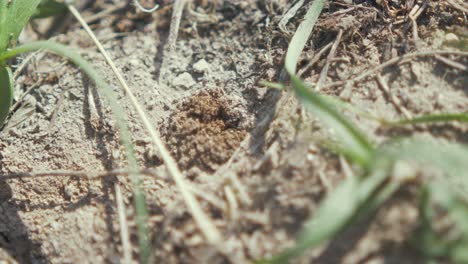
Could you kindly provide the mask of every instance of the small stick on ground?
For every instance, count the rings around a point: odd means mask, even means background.
[[[225,211],[226,210],[226,206],[224,201],[221,200],[216,196],[206,192],[206,191],[200,189],[194,185],[189,185],[190,190],[198,197],[213,205],[215,207],[221,210],[221,211]]]
[[[300,70],[298,72],[298,76],[302,77],[302,75],[310,69],[320,58],[333,44],[333,42],[331,42],[319,50],[319,52],[317,52],[309,63],[304,67]]]
[[[351,167],[346,159],[341,155],[339,157],[340,164],[343,171],[347,179],[348,178],[353,178],[354,176],[353,172],[351,168]]]
[[[182,16],[183,11],[187,0],[175,0],[174,3],[172,15],[171,19],[170,30],[168,38],[167,43],[168,46],[170,51],[174,50],[180,25],[180,23]]]
[[[132,172],[128,170],[117,170],[98,172],[77,171],[57,170],[58,171],[28,172],[21,172],[5,174],[0,174],[0,177],[2,180],[17,179],[44,177],[74,177],[87,179],[91,180],[105,178],[103,177],[120,176],[129,175],[137,173],[137,174],[153,176],[167,180],[164,176],[160,175],[154,170],[141,170],[137,172]]]
[[[398,111],[404,115],[406,119],[411,119],[412,117],[411,113],[402,105],[401,101],[390,92],[390,88],[388,86],[386,82],[380,74],[378,74],[376,78],[377,81],[381,89]]]
[[[62,107],[63,108],[66,95],[68,92],[67,90],[63,90],[60,94],[55,107],[52,113],[49,124],[46,130],[50,132],[55,126],[55,124],[58,114],[62,111]]]
[[[128,264],[132,263],[132,251],[129,234],[127,221],[125,211],[125,204],[124,204],[122,195],[121,188],[118,182],[115,182],[114,185],[115,193],[116,197],[117,207],[119,217],[120,229],[120,234],[122,242],[123,252],[123,263]]]
[[[467,13],[468,13],[468,4],[464,3],[458,3],[458,1],[454,0],[447,0],[448,3],[454,8],[462,12]]]
[[[104,10],[100,12],[90,16],[84,19],[86,22],[87,23],[89,24],[105,17],[110,14],[123,8],[127,6],[127,2],[126,1],[122,1],[122,2],[114,4],[112,7],[104,9]]]
[[[436,50],[432,51],[428,51],[411,53],[391,59],[380,65],[365,71],[357,76],[344,81],[334,82],[324,86],[324,88],[330,88],[344,85],[349,82],[350,83],[354,83],[363,79],[385,68],[404,61],[419,57],[433,57],[436,55],[449,55],[468,56],[468,52],[460,51]]]
[[[148,9],[144,7],[140,4],[139,0],[135,0],[133,1],[135,6],[141,11],[145,13],[151,13],[155,11],[159,8],[159,5],[157,4],[155,4],[153,8],[150,8]]]
[[[41,78],[39,79],[27,89],[15,103],[14,105],[10,108],[14,110],[15,109],[21,104],[26,96],[27,95],[32,92],[32,90],[36,88],[42,84],[43,79]]]
[[[315,89],[316,91],[320,91],[324,83],[325,83],[331,61],[335,56],[335,54],[343,33],[343,29],[340,29],[337,36],[335,41],[332,46],[330,52],[327,57],[327,59],[325,65],[322,70],[316,85]]]
[[[20,74],[21,74],[24,69],[33,58],[38,54],[39,54],[39,51],[37,51],[29,55],[24,59],[22,60],[20,65],[18,66],[13,75],[13,79],[16,80]]]
[[[289,21],[290,19],[294,17],[299,10],[304,4],[305,0],[300,0],[292,6],[283,16],[278,24],[278,26],[282,32],[286,34],[290,34],[290,33],[286,27],[286,25]]]
[[[327,191],[331,190],[332,188],[332,186],[330,182],[327,177],[323,171],[323,169],[321,168],[318,173],[319,177],[320,180],[323,185]]]
[[[229,208],[229,212],[231,219],[235,220],[238,219],[239,215],[238,208],[238,203],[236,199],[233,191],[230,186],[225,186],[224,189],[227,201],[228,201]]]
[[[21,172],[5,174],[0,174],[0,179],[5,180],[24,179],[28,178],[49,177],[71,177],[80,178],[88,180],[96,180],[101,179],[106,177],[125,176],[133,175],[135,174],[151,176],[164,181],[173,183],[172,178],[167,177],[163,175],[156,170],[152,169],[146,169],[135,172],[132,172],[128,170],[117,169],[110,171],[95,172],[81,171],[60,171],[26,172]],[[219,198],[204,191],[200,189],[193,185],[187,185],[193,193],[200,198],[211,204],[222,211],[226,211],[226,205]]]
[[[435,58],[441,62],[449,66],[462,71],[468,71],[468,67],[467,66],[457,62],[445,57],[438,55],[436,55]]]
[[[117,77],[120,83],[143,123],[145,127],[148,131],[155,147],[158,149],[170,173],[179,189],[188,208],[208,242],[209,244],[217,246],[222,241],[221,234],[216,227],[211,219],[203,211],[199,203],[191,192],[176,162],[162,141],[160,135],[153,127],[147,116],[128,86],[108,54],[98,40],[92,31],[83,19],[77,10],[72,5],[68,5],[69,10],[77,19],[95,43],[109,65]],[[180,15],[186,0],[177,0],[175,5],[181,5]]]

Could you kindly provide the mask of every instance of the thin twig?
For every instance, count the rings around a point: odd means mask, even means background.
[[[441,62],[456,69],[463,71],[468,71],[468,67],[467,66],[452,60],[442,56],[438,55],[436,55],[435,58]]]
[[[230,215],[231,219],[237,219],[239,216],[238,207],[238,203],[236,199],[233,190],[229,187],[231,186],[225,186],[224,189],[226,196],[226,198],[228,202]]]
[[[31,178],[46,177],[75,177],[87,179],[89,180],[100,179],[105,177],[118,176],[137,174],[153,176],[158,177],[164,179],[164,176],[159,174],[154,170],[142,170],[133,172],[128,170],[117,169],[117,170],[97,172],[81,171],[58,170],[54,171],[23,172],[19,172],[4,174],[0,174],[0,178],[3,180]]]
[[[22,72],[24,69],[27,64],[28,66],[29,61],[33,59],[39,52],[39,51],[32,53],[26,57],[26,58],[22,60],[20,65],[18,66],[13,75],[13,79],[16,80]]]
[[[317,52],[309,63],[304,67],[298,71],[298,76],[300,76],[300,77],[306,72],[319,60],[323,53],[325,53],[333,44],[333,42],[332,41],[318,51],[320,52]]]
[[[278,22],[278,26],[282,32],[286,34],[290,34],[286,26],[290,19],[294,17],[299,10],[304,4],[305,0],[300,0],[292,6],[282,17],[279,23]]]
[[[175,48],[175,44],[176,42],[181,20],[184,7],[187,1],[188,0],[175,0],[174,3],[172,15],[171,19],[170,30],[167,42],[168,47],[169,45],[169,50],[173,50]]]
[[[402,113],[407,119],[411,119],[412,117],[411,113],[402,105],[401,101],[390,92],[390,89],[387,84],[383,78],[379,73],[376,78],[377,81],[381,89],[386,95],[398,111]]]
[[[341,154],[339,157],[339,161],[342,169],[347,179],[348,178],[353,178],[354,176],[353,172],[349,163]]]
[[[129,234],[127,221],[125,211],[125,204],[124,204],[122,195],[121,188],[118,182],[115,182],[114,184],[116,199],[119,218],[120,228],[120,234],[122,242],[123,252],[124,258],[122,263],[129,264],[132,262],[132,251]]]
[[[316,91],[320,91],[322,87],[326,80],[327,75],[331,60],[335,57],[335,54],[340,41],[343,33],[343,29],[340,29],[337,36],[335,41],[332,46],[330,52],[327,57],[327,59],[325,65],[322,70],[315,88]]]
[[[323,169],[320,169],[320,171],[318,173],[319,178],[321,182],[327,191],[331,190],[332,189],[332,185],[323,171]]]
[[[468,52],[458,51],[435,50],[431,51],[417,52],[411,53],[391,59],[380,65],[365,71],[357,76],[344,81],[334,82],[324,86],[323,88],[329,88],[333,87],[342,86],[349,82],[354,83],[363,79],[385,68],[400,62],[403,61],[418,57],[428,57],[438,55],[449,55],[468,56]]]
[[[458,3],[457,1],[453,0],[447,0],[448,3],[454,8],[462,12],[467,13],[468,13],[468,6],[462,6],[467,4],[463,3]]]
[[[159,5],[157,4],[152,8],[148,9],[142,6],[139,2],[139,0],[134,0],[133,2],[136,7],[141,11],[147,13],[151,13],[155,11],[159,8]]]
[[[108,54],[98,40],[92,31],[83,19],[79,13],[72,5],[68,5],[68,7],[71,12],[77,19],[92,39],[117,77],[126,94],[140,117],[145,127],[148,131],[155,146],[159,151],[170,173],[179,189],[188,208],[198,225],[200,229],[210,244],[214,245],[218,245],[221,240],[221,234],[215,226],[212,221],[203,211],[200,205],[191,192],[182,174],[175,161],[162,141],[160,135],[153,127],[147,116],[128,86]],[[181,2],[185,2],[185,0],[177,0],[176,3]]]
[[[116,4],[109,8],[107,8],[100,12],[86,18],[83,19],[89,24],[95,21],[105,17],[110,14],[120,9],[124,8],[127,4],[127,2],[125,1],[119,2],[121,3]]]
[[[26,96],[27,95],[32,92],[32,90],[36,88],[41,84],[42,84],[43,79],[41,78],[39,78],[35,83],[28,87],[28,88],[15,103],[10,109],[16,109],[23,101]]]
[[[5,180],[24,179],[31,178],[54,177],[73,177],[80,178],[88,180],[96,180],[101,179],[106,177],[127,176],[136,174],[150,176],[168,182],[173,183],[172,178],[167,177],[156,170],[152,169],[146,169],[138,171],[132,172],[128,170],[118,169],[110,171],[93,172],[85,171],[75,171],[61,170],[53,171],[31,172],[20,172],[5,174],[0,174],[0,179]],[[223,201],[219,201],[219,198],[213,195],[209,194],[193,185],[187,185],[193,193],[202,199],[211,204],[222,211],[226,211],[226,206]]]

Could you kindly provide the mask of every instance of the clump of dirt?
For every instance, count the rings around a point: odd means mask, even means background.
[[[234,99],[227,99],[223,91],[218,89],[212,89],[199,92],[192,95],[182,102],[170,116],[167,126],[162,133],[168,145],[182,169],[188,169],[195,167],[205,171],[214,171],[216,167],[227,161],[247,134],[247,126],[245,122],[241,122],[246,114],[245,108],[236,103]]]

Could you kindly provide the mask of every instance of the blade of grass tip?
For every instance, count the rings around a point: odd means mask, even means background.
[[[398,184],[390,185],[383,185],[390,175],[393,164],[392,160],[385,157],[374,162],[373,168],[367,177],[358,177],[348,178],[326,197],[315,212],[313,217],[304,225],[298,237],[296,246],[275,257],[271,260],[261,261],[258,263],[287,263],[289,259],[334,237],[352,222],[367,215],[373,210],[377,208],[393,194],[398,187]],[[382,187],[382,191],[377,191]]]
[[[451,193],[439,185],[431,183],[422,188],[419,209],[421,217],[420,223],[414,233],[410,242],[425,255],[433,258],[440,257],[450,259],[454,263],[467,263],[468,257],[466,250],[468,244],[467,229],[467,224],[466,220],[468,216],[468,209],[466,203],[462,202]],[[457,231],[461,231],[462,235],[455,238],[449,234],[445,233],[436,233],[432,226],[432,222],[434,215],[433,210],[434,202],[439,206],[446,209],[449,216],[456,226],[451,229],[457,228]],[[442,196],[443,199],[438,198],[435,196]]]
[[[467,161],[468,153],[468,147],[464,145],[446,142],[440,140],[426,141],[411,139],[404,140],[395,140],[388,145],[381,147],[381,149],[391,155],[396,159],[409,160],[417,162],[433,168],[439,169],[447,175],[437,183],[445,186],[461,197],[468,201],[468,165]]]
[[[134,172],[131,178],[135,181],[138,181],[138,174],[137,176],[138,166],[134,152],[133,145],[130,140],[131,138],[131,134],[125,119],[125,113],[122,107],[118,102],[117,96],[102,78],[100,74],[84,59],[70,48],[60,44],[48,41],[39,41],[22,45],[0,54],[0,63],[1,63],[8,59],[24,53],[39,50],[45,50],[67,58],[82,70],[88,77],[94,81],[101,94],[103,94],[107,100],[112,110],[113,116],[120,131],[120,140],[125,150],[128,163],[129,171]],[[139,183],[135,182],[136,189],[134,189],[135,194],[135,204],[144,204],[144,199],[142,202],[142,192],[139,188]],[[148,240],[148,233],[144,230],[139,231],[139,236],[142,240],[141,243],[146,244]],[[141,215],[146,215],[146,212],[139,211]],[[137,209],[142,210],[142,208],[138,208]]]
[[[433,114],[425,115],[408,119],[403,119],[395,121],[382,121],[383,124],[389,126],[395,126],[411,124],[429,123],[446,122],[456,121],[463,122],[468,122],[468,114],[464,113],[445,113],[441,114]]]
[[[348,110],[362,117],[367,119],[376,121],[380,123],[384,123],[387,124],[392,122],[384,120],[383,119],[372,115],[357,107],[356,107],[349,103],[341,100],[332,96],[315,94],[315,95],[320,97],[320,98],[326,102],[331,106],[337,106],[335,107],[340,109],[347,110]],[[287,86],[281,83],[272,82],[264,81],[260,81],[259,84],[260,85],[280,90],[286,90]]]
[[[149,133],[153,143],[160,153],[170,173],[181,193],[188,208],[198,225],[200,229],[210,244],[217,246],[222,239],[221,235],[211,219],[203,211],[200,205],[190,190],[183,176],[174,159],[162,141],[160,135],[153,127],[147,116],[140,105],[117,68],[108,54],[97,39],[92,31],[76,9],[72,5],[68,5],[69,10],[77,19],[93,40],[111,68],[116,75],[120,83],[130,100],[132,104],[143,123],[143,124]],[[186,0],[177,0],[181,2]]]
[[[315,0],[310,7],[305,15],[304,20],[299,26],[293,36],[289,45],[285,60],[285,67],[290,74],[295,74],[297,65],[300,55],[304,49],[305,45],[311,34],[315,24],[318,18],[322,11],[325,0]]]
[[[377,117],[353,105],[338,98],[332,96],[326,95],[321,95],[317,94],[315,95],[319,96],[330,105],[335,106],[343,110],[347,110],[351,112],[364,118],[382,123],[382,118]]]
[[[313,92],[306,88],[304,83],[299,78],[294,75],[291,75],[291,81],[297,96],[304,104],[310,110],[326,125],[334,131],[337,139],[343,146],[344,153],[343,154],[355,162],[364,167],[368,166],[373,154],[373,146],[362,132],[337,111],[335,107],[331,105]]]
[[[324,0],[315,0],[306,13],[304,21],[300,24],[293,37],[288,47],[285,62],[285,67],[291,78],[293,87],[298,98],[303,101],[310,110],[336,133],[338,139],[344,144],[346,152],[344,154],[362,166],[367,166],[372,157],[373,147],[364,135],[336,110],[333,106],[329,104],[314,93],[308,91],[304,83],[295,75],[298,59],[304,48],[306,43],[312,32],[315,24],[323,8]]]
[[[281,83],[272,82],[264,81],[260,81],[259,84],[260,85],[276,89],[280,90],[284,90],[288,87],[287,86]]]

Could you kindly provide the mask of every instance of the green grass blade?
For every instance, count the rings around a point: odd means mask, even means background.
[[[23,45],[0,54],[0,64],[6,60],[23,53],[39,50],[45,50],[67,58],[77,66],[91,79],[95,82],[99,91],[107,100],[112,110],[113,116],[120,131],[120,140],[125,149],[129,170],[135,172],[139,171],[137,162],[135,156],[129,128],[125,119],[125,113],[118,101],[117,96],[103,79],[101,74],[94,69],[87,61],[69,47],[57,43],[46,41],[39,41]],[[149,245],[150,241],[146,225],[147,213],[146,204],[143,191],[141,189],[139,175],[135,174],[131,179],[133,184],[137,219],[140,247],[142,255],[148,255]]]
[[[425,255],[432,258],[444,258],[449,259],[454,263],[468,263],[468,255],[466,249],[468,245],[468,222],[465,220],[468,219],[468,209],[467,204],[459,199],[452,193],[441,185],[435,183],[431,183],[422,188],[422,194],[420,200],[420,210],[421,220],[419,225],[411,239],[411,243]],[[438,208],[443,208],[447,211],[447,216],[451,219],[454,225],[452,225],[452,231],[439,232],[435,231],[432,225],[434,214],[433,209],[436,202]],[[454,234],[453,229],[456,229],[459,236],[454,236],[449,234]]]
[[[19,35],[23,28],[27,23],[35,11],[41,0],[14,0],[10,1],[6,0],[0,0],[0,53],[1,53],[11,46],[14,46]]]
[[[440,140],[426,141],[406,139],[408,140],[397,140],[388,145],[382,147],[381,149],[389,155],[397,159],[408,160],[414,161],[433,168],[438,169],[446,174],[446,177],[438,181],[438,184],[443,185],[450,189],[468,201],[468,147],[464,145],[446,142]]]
[[[38,6],[35,12],[32,17],[33,18],[35,19],[39,18],[43,18],[63,13],[67,12],[67,8],[65,4],[63,3],[58,2],[54,0],[42,0],[40,4]]]
[[[299,26],[296,31],[289,45],[285,60],[285,67],[289,74],[295,74],[298,60],[305,46],[305,45],[311,34],[315,24],[323,8],[325,0],[314,0],[312,4],[305,15],[304,20]]]
[[[342,149],[347,157],[363,167],[367,167],[373,156],[373,149],[372,145],[364,134],[341,114],[336,109],[336,107],[330,104],[320,96],[315,93],[310,91],[300,79],[294,75],[291,75],[291,81],[297,96],[311,112],[312,112],[326,125],[333,130],[336,135],[336,139],[342,144]]]
[[[11,106],[13,98],[13,85],[11,69],[7,66],[0,66],[0,127],[2,127],[8,115],[10,106]]]
[[[384,126],[385,125],[392,126],[396,126],[410,124],[430,123],[445,122],[455,121],[464,122],[468,122],[468,113],[452,114],[454,113],[445,113],[443,114],[434,114],[424,115],[422,116],[409,119],[403,119],[396,121],[383,121]]]
[[[332,96],[316,94],[316,96],[318,96],[328,103],[329,105],[334,106],[338,109],[339,109],[352,112],[364,118],[365,118],[376,121],[380,123],[391,123],[385,121],[380,118],[376,117],[353,105],[338,98]],[[273,82],[264,81],[260,81],[259,84],[260,85],[280,90],[285,90],[288,88],[285,84]]]
[[[364,216],[381,205],[398,188],[399,184],[394,183],[383,185],[391,173],[393,161],[389,159],[382,159],[375,162],[371,174],[366,177],[356,177],[350,178],[342,183],[322,201],[319,207],[314,213],[314,216],[305,224],[298,238],[296,246],[269,260],[264,260],[257,263],[269,263],[274,264],[287,263],[289,259],[334,237],[353,221]]]
[[[330,104],[319,96],[311,92],[309,92],[304,83],[295,75],[296,67],[299,57],[306,43],[323,8],[324,0],[315,0],[308,10],[303,21],[299,26],[294,35],[288,47],[285,62],[285,67],[291,78],[291,81],[297,96],[317,117],[336,133],[337,139],[343,144],[346,156],[362,166],[367,166],[372,157],[373,150],[372,146],[365,136],[339,113],[332,104]]]

